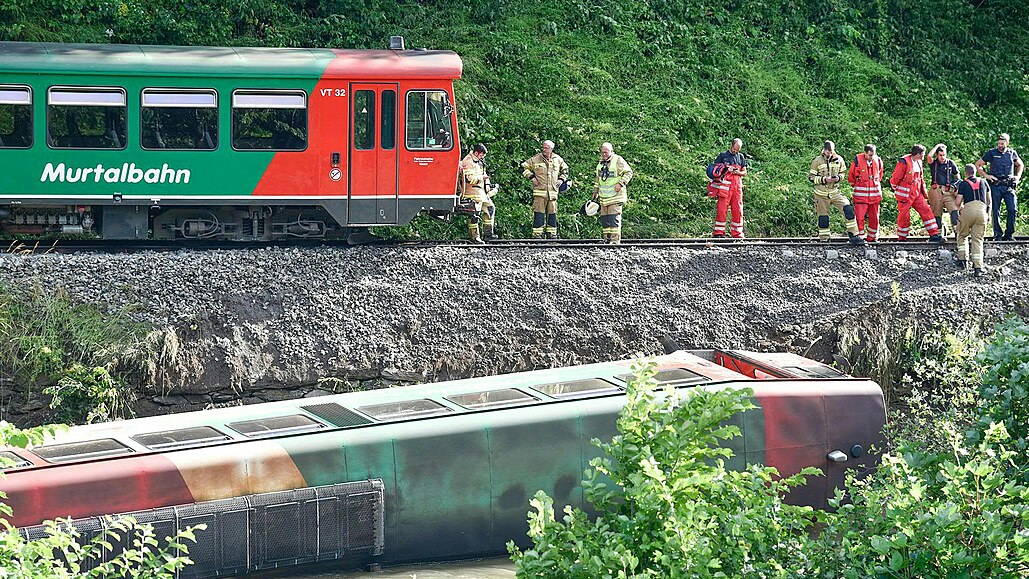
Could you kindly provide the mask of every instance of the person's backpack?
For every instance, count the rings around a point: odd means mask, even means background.
[[[718,180],[722,179],[728,169],[728,165],[724,163],[710,163],[706,169],[706,173],[709,179],[714,180]]]

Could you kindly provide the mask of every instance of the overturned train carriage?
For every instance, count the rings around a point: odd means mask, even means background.
[[[0,485],[14,510],[13,523],[33,537],[43,520],[71,516],[87,535],[103,532],[105,515],[129,513],[167,533],[187,525],[207,523],[191,553],[197,564],[182,572],[182,577],[207,577],[331,560],[348,565],[455,559],[504,553],[507,540],[526,541],[528,500],[540,488],[562,503],[585,508],[581,473],[598,451],[591,438],[610,439],[616,432],[616,416],[624,404],[631,362],[623,361],[383,390],[378,390],[77,427],[47,445],[28,450],[6,449],[2,454],[16,462]],[[870,465],[865,449],[878,442],[885,419],[883,392],[874,382],[850,377],[796,355],[714,351],[678,352],[657,358],[659,381],[679,389],[714,387],[753,388],[758,408],[736,417],[743,435],[732,441],[732,469],[756,462],[773,466],[786,476],[812,465],[826,472],[788,497],[791,502],[823,507],[849,468]]]
[[[459,153],[452,83],[461,76],[462,62],[452,51],[404,50],[400,38],[392,50],[357,50],[187,47],[0,42],[0,164],[5,170],[0,186],[0,230],[28,234],[95,231],[102,237],[121,239],[200,239],[258,240],[339,236],[368,226],[405,224],[421,211],[446,215],[454,209]]]

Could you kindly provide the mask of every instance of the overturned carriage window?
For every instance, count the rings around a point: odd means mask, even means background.
[[[288,415],[233,423],[226,425],[233,430],[249,437],[254,437],[301,432],[325,428],[325,424],[303,415]]]
[[[371,90],[356,90],[353,96],[353,115],[354,149],[359,150],[369,150],[375,148],[376,114],[375,108],[376,102],[376,92]]]
[[[447,93],[443,91],[411,91],[407,93],[406,118],[406,144],[408,149],[450,149],[453,143],[452,108]]]
[[[392,90],[384,90],[381,95],[381,134],[380,141],[382,150],[391,150],[395,148],[396,134],[396,92]]]
[[[846,374],[828,366],[783,366],[783,369],[791,372],[802,378],[837,378],[846,377]]]
[[[142,434],[130,437],[135,441],[149,449],[156,450],[200,445],[219,441],[230,440],[229,436],[211,427],[196,427]]]
[[[0,471],[22,468],[32,466],[32,463],[13,452],[5,451],[0,451]]]
[[[452,412],[452,410],[434,401],[427,399],[417,399],[358,407],[357,410],[380,421],[390,421],[425,417],[446,414]]]
[[[446,399],[465,408],[472,409],[480,409],[506,407],[536,402],[540,399],[516,389],[500,389],[449,396]]]
[[[306,149],[308,132],[306,94],[302,91],[272,91],[238,90],[233,92],[232,113],[232,148],[239,150],[263,151],[267,150],[284,151],[298,151]]]
[[[32,112],[32,98],[31,89],[27,87],[8,87],[0,86],[0,148],[29,148],[33,145]]]
[[[621,391],[618,387],[611,383],[601,379],[595,378],[538,385],[532,386],[532,388],[549,396],[556,398],[572,398],[614,393]]]
[[[709,380],[707,377],[692,371],[682,368],[672,368],[655,372],[653,379],[658,385],[667,385],[676,386],[704,382]],[[615,377],[627,383],[635,379],[634,374],[622,374]]]
[[[52,148],[115,149],[125,149],[127,134],[127,107],[125,90],[116,87],[92,88],[56,88],[49,89],[47,112],[47,144]]]
[[[33,448],[32,452],[37,456],[52,463],[75,461],[132,453],[132,449],[113,439],[102,439],[88,441],[44,446]]]
[[[142,94],[141,111],[141,146],[145,149],[199,150],[213,150],[217,148],[218,140],[218,113],[217,92],[210,90],[155,89],[145,89]]]

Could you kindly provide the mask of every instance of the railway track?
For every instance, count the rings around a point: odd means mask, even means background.
[[[457,247],[490,250],[517,248],[588,248],[619,251],[634,248],[681,248],[700,249],[720,247],[818,247],[830,249],[847,249],[860,250],[864,248],[849,245],[846,238],[836,238],[826,241],[805,237],[788,238],[751,238],[742,240],[705,238],[655,239],[624,239],[620,245],[609,245],[594,239],[497,239],[485,244],[475,244],[467,240],[375,240],[360,245],[366,246],[413,249],[443,247]],[[14,240],[0,242],[0,253],[25,254],[41,254],[54,253],[67,254],[93,252],[100,253],[130,253],[148,251],[164,252],[177,251],[255,250],[276,247],[305,248],[328,247],[356,247],[345,240],[282,240],[263,242],[212,241],[208,242],[151,240],[57,239],[53,240]],[[943,247],[954,247],[954,240],[949,240],[942,244],[931,244],[924,238],[904,241],[888,238],[863,247],[876,249],[933,250]],[[1014,241],[995,242],[987,240],[987,245],[997,247],[1017,247],[1029,245],[1029,238],[1021,238]]]

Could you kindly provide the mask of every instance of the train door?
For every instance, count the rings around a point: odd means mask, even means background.
[[[398,198],[398,181],[397,128],[398,108],[396,83],[350,83],[351,100],[349,150],[349,222],[355,225],[395,224],[397,220]]]

